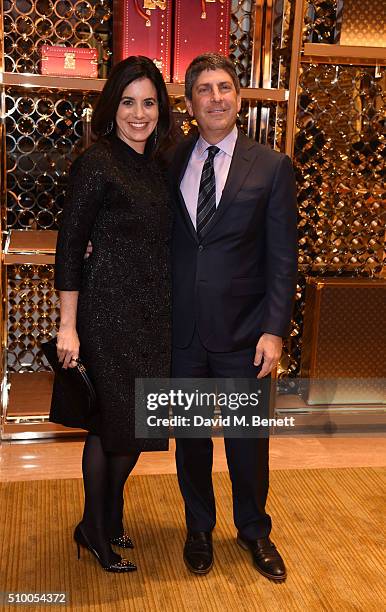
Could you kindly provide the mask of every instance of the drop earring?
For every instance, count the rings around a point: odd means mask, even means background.
[[[110,120],[107,125],[106,129],[105,134],[106,135],[110,134],[113,130],[114,126],[114,124],[112,120]]]

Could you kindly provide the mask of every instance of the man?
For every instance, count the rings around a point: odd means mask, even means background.
[[[231,60],[217,54],[205,54],[194,59],[187,70],[185,88],[187,111],[198,122],[199,136],[178,144],[170,169],[174,190],[176,209],[172,246],[173,265],[173,347],[172,376],[176,378],[209,377],[261,378],[268,376],[280,359],[283,337],[288,334],[297,272],[296,202],[293,170],[289,158],[249,139],[236,130],[236,120],[240,107],[240,85]],[[271,520],[265,509],[268,487],[268,439],[226,439],[224,443],[232,485],[234,520],[238,530],[237,543],[251,552],[255,568],[271,580],[282,581],[286,578],[286,569],[280,554],[270,540]],[[184,549],[184,561],[191,572],[206,574],[213,566],[212,533],[216,518],[212,479],[213,444],[211,439],[176,439],[176,457],[178,478],[184,500],[188,533]]]

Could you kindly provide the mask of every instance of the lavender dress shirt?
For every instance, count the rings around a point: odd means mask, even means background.
[[[211,145],[200,136],[193,150],[180,186],[181,192],[187,209],[195,229],[196,227],[196,219],[198,198],[200,182],[203,166],[207,157],[207,148]],[[218,206],[227,178],[238,134],[237,128],[235,125],[232,130],[223,140],[215,145],[220,149],[214,159],[214,168],[216,184],[216,207]]]

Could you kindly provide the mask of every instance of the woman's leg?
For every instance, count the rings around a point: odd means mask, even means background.
[[[91,545],[99,554],[103,564],[106,565],[119,561],[120,556],[113,552],[109,543],[110,535],[106,529],[106,524],[105,507],[108,488],[108,455],[104,452],[99,435],[88,434],[83,451],[82,465],[85,499],[84,512],[81,527],[82,531]]]
[[[122,454],[108,453],[107,458],[107,475],[108,484],[106,502],[106,512],[105,516],[106,520],[106,526],[108,530],[108,534],[110,538],[121,537],[124,531],[123,524],[123,491],[126,480],[136,464],[141,451],[133,451],[129,454]]]

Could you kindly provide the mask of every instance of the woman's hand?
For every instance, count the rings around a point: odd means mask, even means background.
[[[86,252],[85,251],[84,259],[87,260],[91,255],[93,251],[93,246],[91,241],[89,241],[87,245]]]
[[[69,326],[71,327],[60,326],[57,338],[57,352],[59,361],[63,364],[62,366],[64,369],[76,367],[76,361],[79,356],[79,349],[80,343],[76,328]]]

